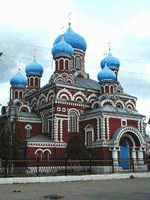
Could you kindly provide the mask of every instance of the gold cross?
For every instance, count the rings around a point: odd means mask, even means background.
[[[34,59],[36,59],[36,48],[34,48],[33,52],[34,50]]]
[[[20,73],[21,69],[21,61],[22,63],[21,59],[18,63],[18,68],[19,66],[18,70]]]
[[[106,57],[104,58],[106,58],[107,53],[102,54]]]
[[[108,42],[109,48],[109,52],[110,54],[110,49],[111,51],[110,46],[111,42],[110,41]]]
[[[64,34],[64,30],[65,26],[62,26],[61,31],[62,29],[62,36]]]
[[[69,16],[69,27],[71,24],[71,17],[70,17],[72,13],[69,13],[68,18]]]

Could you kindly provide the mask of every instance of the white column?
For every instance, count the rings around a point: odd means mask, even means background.
[[[138,120],[138,129],[140,133],[140,120]]]
[[[136,164],[137,166],[137,163],[136,158],[137,160],[136,155],[136,151],[134,147],[133,146],[131,153],[132,151],[132,158],[135,166]]]
[[[35,87],[35,77],[33,77],[33,87]]]
[[[107,116],[107,140],[109,140],[109,130],[110,132],[109,127],[109,118]]]
[[[70,130],[70,117],[68,117],[68,133]]]
[[[77,117],[77,132],[79,132],[79,117]]]
[[[143,152],[141,148],[138,150],[138,163],[139,165],[143,165],[144,164],[143,157]]]
[[[103,117],[102,120],[102,140],[105,140],[105,117]]]
[[[143,125],[143,121],[141,119],[141,132],[144,137],[144,130]]]
[[[100,135],[99,130],[100,132],[99,128],[100,130],[99,123],[99,118],[97,118],[97,141],[99,141],[100,137],[99,133]]]
[[[118,152],[115,148],[112,150],[112,154],[113,162],[114,166],[118,166],[119,165],[118,162]]]
[[[63,122],[62,124],[63,120],[61,118],[60,121],[60,142],[63,142]]]
[[[58,119],[56,117],[54,120],[54,141],[57,142],[58,142]]]

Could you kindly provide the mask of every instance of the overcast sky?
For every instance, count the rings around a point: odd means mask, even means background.
[[[37,50],[36,60],[43,66],[44,70],[42,81],[42,86],[47,83],[52,73],[52,58],[51,51],[54,40],[61,32],[62,25],[65,25],[65,32],[68,27],[68,14],[72,11],[71,20],[71,26],[74,31],[84,37],[87,43],[87,48],[85,60],[85,66],[86,72],[90,74],[90,78],[97,80],[97,75],[100,70],[100,62],[103,58],[104,51],[108,51],[108,42],[111,41],[111,53],[120,60],[121,65],[119,71],[119,80],[124,89],[124,92],[137,97],[137,109],[141,114],[146,115],[146,123],[150,115],[149,107],[150,105],[150,57],[149,53],[150,43],[150,30],[149,26],[150,12],[150,0],[138,0],[134,1],[128,0],[107,0],[103,1],[95,0],[84,0],[80,1],[70,0],[54,0],[56,1],[46,0],[41,1],[35,0],[6,0],[0,3],[1,8],[0,15],[0,31],[1,35],[0,42],[0,49],[3,53],[2,59],[0,62],[0,104],[7,105],[9,94],[10,78],[18,72],[18,61],[22,59],[21,71],[25,76],[25,66],[33,60],[33,51],[35,46]],[[149,125],[147,125],[147,131],[150,131]]]

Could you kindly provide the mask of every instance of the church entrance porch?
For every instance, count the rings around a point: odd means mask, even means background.
[[[128,126],[130,127],[122,127],[120,128],[115,132],[113,137],[114,143],[115,144],[113,149],[112,150],[112,158],[114,161],[114,165],[118,164],[122,169],[128,169],[133,167],[137,170],[141,170],[146,169],[146,166],[143,159],[144,157],[145,146],[145,142],[142,134],[134,127]]]

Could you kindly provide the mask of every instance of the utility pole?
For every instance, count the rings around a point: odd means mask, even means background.
[[[10,142],[10,147],[11,145],[10,152],[10,161],[12,158],[12,138],[11,125],[11,103],[12,105],[11,98],[11,86],[10,88],[10,94],[9,107],[9,128]]]

